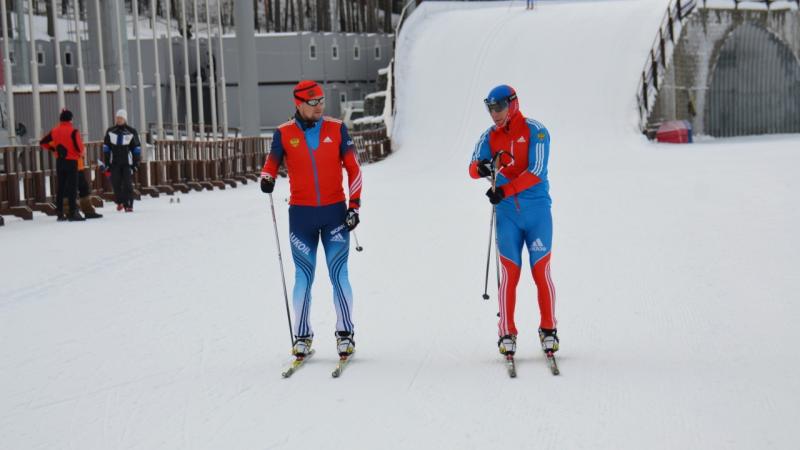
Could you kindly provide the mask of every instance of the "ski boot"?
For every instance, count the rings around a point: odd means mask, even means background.
[[[312,336],[296,336],[294,344],[292,350],[292,355],[298,358],[303,358],[308,355],[311,351],[312,340]]]
[[[540,328],[538,329],[540,341],[542,348],[545,353],[553,353],[559,350],[559,340],[556,329],[544,329]]]
[[[504,335],[498,340],[498,344],[499,352],[504,355],[509,356],[513,356],[516,351],[516,335]]]
[[[337,331],[336,333],[337,351],[340,357],[346,357],[350,355],[354,352],[354,347],[355,343],[353,339],[355,333],[344,331]]]

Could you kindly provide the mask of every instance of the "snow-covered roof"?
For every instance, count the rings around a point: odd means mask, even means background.
[[[369,94],[365,96],[365,100],[370,99],[372,99],[380,97],[384,97],[388,94],[387,93],[386,91],[378,91]]]
[[[384,120],[383,116],[366,116],[361,118],[353,120],[353,124],[369,124],[380,123],[384,121]]]

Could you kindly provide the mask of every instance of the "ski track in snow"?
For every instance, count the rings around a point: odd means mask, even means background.
[[[522,3],[422,3],[398,37],[396,154],[364,169],[364,204],[358,234],[365,251],[350,253],[358,354],[339,380],[329,376],[337,361],[333,333],[335,319],[324,258],[320,251],[312,310],[317,355],[287,381],[279,374],[290,359],[285,310],[268,201],[254,183],[219,192],[189,194],[173,205],[165,197],[140,201],[132,215],[102,208],[103,220],[67,225],[39,215],[30,223],[8,217],[0,235],[0,447],[12,449],[210,449],[377,448],[706,449],[795,449],[800,444],[793,426],[800,413],[800,368],[793,343],[800,342],[797,261],[800,252],[797,167],[800,135],[703,140],[688,147],[648,143],[637,133],[634,94],[641,67],[667,2],[660,1],[541,2],[533,12],[522,11]],[[491,122],[481,100],[492,86],[505,82],[517,88],[523,112],[545,124],[552,134],[550,173],[555,228],[552,264],[562,345],[559,377],[551,376],[538,344],[535,292],[526,261],[518,290],[517,323],[519,328],[518,379],[509,379],[496,348],[496,291],[482,301],[489,205],[483,194],[487,184],[468,179],[466,167],[476,141]],[[288,242],[287,180],[280,179],[274,196],[290,294],[294,275]]]

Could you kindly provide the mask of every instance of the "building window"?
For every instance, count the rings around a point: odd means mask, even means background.
[[[65,52],[65,65],[69,67],[70,67],[73,65],[72,60],[72,53],[70,52]]]
[[[334,60],[338,60],[339,58],[339,49],[337,44],[333,44],[331,49],[332,53],[332,59]]]
[[[38,65],[42,66],[45,65],[45,61],[44,54],[42,51],[37,51],[37,61]]]
[[[317,55],[316,46],[314,42],[312,41],[309,46],[309,56],[311,60],[315,60],[317,59]]]
[[[381,58],[381,48],[377,42],[374,51],[374,56],[375,60],[380,60]]]
[[[357,42],[356,43],[354,47],[354,51],[353,55],[355,60],[359,60],[360,58],[360,49]]]

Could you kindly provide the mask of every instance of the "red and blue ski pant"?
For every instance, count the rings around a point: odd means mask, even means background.
[[[550,205],[525,204],[521,206],[516,202],[503,202],[496,208],[497,236],[500,258],[499,315],[499,335],[517,335],[517,330],[514,319],[516,300],[516,289],[520,276],[522,264],[521,256],[523,243],[528,250],[532,275],[537,288],[540,313],[540,328],[556,329],[555,308],[555,291],[550,272],[550,262],[552,238],[552,218]]]

